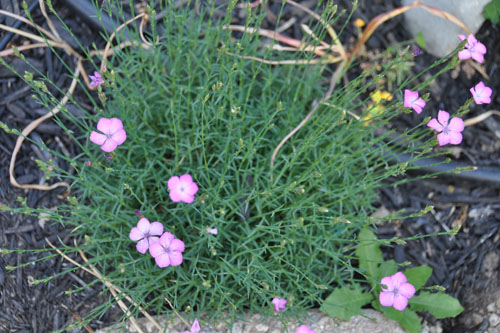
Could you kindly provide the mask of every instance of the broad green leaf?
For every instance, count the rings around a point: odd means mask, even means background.
[[[383,262],[382,253],[380,249],[379,243],[376,237],[373,232],[366,228],[365,228],[359,232],[359,244],[356,250],[356,254],[359,260],[359,267],[367,272],[367,273],[371,278],[376,279],[378,278],[378,271],[379,273],[378,265]]]
[[[386,317],[393,320],[398,321],[404,329],[411,333],[421,333],[422,329],[421,328],[421,323],[420,319],[416,313],[407,307],[404,311],[399,311],[391,307],[382,307],[382,311]]]
[[[380,281],[383,277],[390,276],[394,275],[398,270],[398,266],[396,262],[393,260],[387,260],[389,261],[385,261],[380,264],[379,269],[378,281]]]
[[[330,317],[337,317],[343,320],[349,320],[353,315],[363,314],[361,307],[369,303],[372,299],[372,295],[344,287],[342,288],[336,288],[325,300],[319,309]]]
[[[485,19],[489,19],[492,23],[493,24],[497,24],[500,20],[500,0],[493,0],[487,4],[484,8],[483,12],[483,16]]]
[[[454,317],[461,313],[464,309],[460,304],[458,300],[444,293],[438,292],[439,293],[421,292],[420,295],[410,298],[409,301],[412,310],[419,311],[427,311],[435,317],[439,319],[450,317]]]
[[[428,266],[424,265],[416,267],[410,268],[404,271],[404,273],[407,278],[408,282],[414,286],[416,290],[417,290],[424,286],[427,281],[431,275],[432,273],[432,268]]]

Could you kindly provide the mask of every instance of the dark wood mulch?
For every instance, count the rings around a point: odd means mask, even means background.
[[[387,238],[448,231],[458,224],[463,227],[456,237],[448,236],[432,237],[410,242],[405,246],[384,249],[384,255],[402,262],[408,260],[415,264],[427,264],[435,270],[430,283],[444,286],[450,294],[460,299],[466,311],[456,319],[443,321],[442,326],[449,332],[483,330],[488,327],[486,307],[500,297],[499,291],[500,281],[498,272],[500,237],[498,221],[500,217],[499,184],[466,181],[455,175],[419,181],[394,188],[388,187],[380,192],[381,205],[390,210],[402,209],[417,210],[429,205],[435,206],[433,211],[421,217],[378,227],[381,237]],[[53,279],[47,283],[33,285],[33,281],[57,274],[73,266],[58,256],[12,271],[5,270],[7,266],[14,266],[48,256],[51,252],[10,253],[0,256],[0,332],[44,332],[62,328],[76,320],[74,314],[82,317],[109,298],[102,285],[95,284],[75,293],[65,294],[66,290],[80,287],[91,281],[91,277],[78,270]],[[45,237],[57,243],[59,239],[68,244],[72,242],[70,231],[42,219],[0,212],[0,248],[15,249],[34,249],[47,248]],[[14,128],[22,129],[31,121],[47,111],[37,104],[26,85],[4,68],[0,68],[0,120]],[[464,131],[464,141],[455,152],[459,160],[476,165],[500,165],[499,119],[490,118],[486,121]],[[54,207],[60,203],[60,190],[48,192],[15,190],[9,183],[8,165],[16,137],[0,132],[0,201],[10,206],[19,206],[16,197],[24,197],[29,207]],[[428,104],[428,110],[445,109],[449,111],[456,110],[467,97],[471,86],[482,79],[476,72],[469,77],[461,70],[456,77],[449,73],[439,78],[431,90],[433,96],[440,96]],[[499,109],[500,76],[497,71],[500,60],[500,35],[498,27],[486,22],[476,36],[489,48],[484,66],[491,80],[486,84],[494,89],[494,100],[488,108],[474,106],[469,118],[488,109]],[[64,167],[64,162],[40,150],[26,141],[18,157],[15,171],[20,183],[39,183],[44,178],[33,160],[38,159],[46,161],[51,158]],[[53,122],[47,121],[29,137],[63,153],[76,154],[76,146]],[[58,86],[68,85],[69,79],[63,75],[63,68],[53,53],[47,48],[24,53],[31,63],[57,82]],[[368,50],[383,50],[394,42],[411,39],[399,17],[383,25],[367,43]],[[83,45],[100,41],[95,37],[99,32],[88,26],[58,0],[54,4]],[[375,1],[360,1],[360,10],[354,15],[366,20],[397,6],[399,1]],[[121,315],[115,308],[90,325],[94,328],[113,322]],[[415,58],[415,71],[419,71],[436,59],[426,53]],[[394,126],[402,129],[416,124],[419,120],[412,114],[395,121]],[[271,13],[281,10],[279,2],[273,2],[268,6],[269,18],[263,23],[271,28],[274,23]],[[0,6],[21,14],[18,1],[0,0]],[[303,13],[287,7],[284,20],[296,16],[299,23],[304,17]],[[23,62],[10,56],[13,66],[21,73],[28,69]],[[349,25],[341,39],[347,40],[355,38],[357,32]],[[301,38],[301,30],[296,25],[285,32],[293,37]],[[37,22],[44,22],[40,12],[36,7],[32,14]],[[12,25],[14,21],[0,16],[0,23]],[[350,1],[337,1],[340,7],[349,8]],[[10,42],[19,45],[23,40],[15,36]],[[75,97],[85,104],[85,97],[76,92]],[[245,19],[243,14],[236,17],[236,21]],[[0,30],[0,42],[6,34]],[[314,8],[314,3],[304,2]],[[432,323],[434,318],[425,316]]]

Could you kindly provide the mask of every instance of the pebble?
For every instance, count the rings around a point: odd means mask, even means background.
[[[489,318],[489,320],[490,326],[495,327],[499,325],[500,323],[500,317],[496,314],[491,314]]]
[[[483,318],[480,314],[474,313],[473,315],[472,313],[472,318],[474,326],[478,325],[483,322]]]
[[[426,44],[426,50],[430,53],[438,57],[443,57],[452,51],[459,43],[457,35],[465,32],[455,24],[445,19],[431,14],[422,8],[415,8],[405,13],[406,26],[415,37],[419,33],[423,33]],[[439,8],[455,16],[463,22],[475,33],[480,27],[484,20],[482,13],[484,6],[491,0],[423,0],[423,2],[431,6]],[[414,0],[403,0],[401,4],[406,5],[414,2]]]
[[[489,305],[488,303],[487,310],[487,311],[492,313],[495,312],[496,306],[496,304],[494,303],[490,303]]]

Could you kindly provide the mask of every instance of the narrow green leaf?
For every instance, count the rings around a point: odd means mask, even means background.
[[[319,309],[330,317],[337,317],[343,320],[349,320],[353,315],[363,314],[361,307],[369,303],[372,299],[372,295],[364,293],[344,287],[342,288],[336,288],[325,300]]]
[[[359,244],[356,250],[356,254],[359,260],[359,267],[367,272],[370,277],[377,279],[379,270],[378,265],[383,262],[382,253],[380,249],[379,243],[374,233],[365,227],[359,234]]]
[[[439,319],[450,317],[454,317],[461,313],[464,309],[460,304],[458,300],[444,293],[438,292],[439,293],[421,292],[420,295],[412,297],[409,301],[411,308],[416,311],[427,311],[435,317]]]
[[[426,42],[424,36],[422,32],[418,32],[416,36],[416,42],[419,46],[421,48],[425,48],[426,46]]]
[[[407,307],[404,311],[399,311],[391,307],[382,307],[382,311],[386,317],[393,320],[398,321],[404,329],[411,333],[421,333],[422,329],[421,328],[421,323],[420,319],[416,313]]]
[[[432,273],[432,268],[426,265],[421,265],[423,266],[413,267],[415,268],[410,268],[404,271],[404,273],[408,280],[408,282],[414,286],[416,290],[417,290],[424,286],[427,281],[430,277]]]

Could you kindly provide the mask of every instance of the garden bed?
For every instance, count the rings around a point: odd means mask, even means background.
[[[429,265],[435,270],[429,284],[444,286],[450,294],[458,298],[465,308],[464,313],[454,319],[441,321],[440,325],[448,332],[486,330],[490,324],[491,315],[500,312],[499,276],[498,272],[500,241],[499,225],[500,211],[499,183],[464,180],[455,174],[447,177],[432,178],[381,190],[379,213],[404,209],[417,211],[430,204],[435,207],[430,213],[417,218],[378,226],[379,235],[384,238],[401,237],[448,231],[457,225],[463,227],[456,237],[446,236],[423,238],[390,248],[383,248],[385,256],[401,263],[408,260],[415,264]],[[101,284],[86,285],[94,279],[85,272],[78,270],[53,279],[47,283],[33,284],[33,281],[60,273],[72,265],[58,256],[11,271],[5,267],[15,266],[47,256],[49,252],[30,252],[25,254],[13,253],[0,256],[0,331],[30,331],[41,332],[60,329],[84,316],[110,298]],[[47,247],[46,238],[53,242],[60,239],[63,243],[72,244],[71,231],[42,219],[0,212],[0,248],[38,249]],[[24,82],[2,67],[0,73],[2,96],[0,100],[0,120],[13,128],[21,129],[46,111],[37,104]],[[466,130],[463,143],[452,149],[457,160],[473,165],[496,166],[500,163],[499,121],[493,117]],[[10,185],[8,171],[9,162],[16,138],[0,130],[0,202],[11,207],[18,205],[17,198],[23,197],[29,207],[54,207],[60,204],[65,191],[61,189],[47,192],[15,189]],[[446,105],[447,110],[456,110],[468,98],[463,94],[482,77],[464,66],[459,72],[443,74],[430,88],[432,95],[440,97],[426,107],[436,110]],[[25,142],[17,159],[15,172],[19,183],[43,183],[43,174],[33,159],[47,160],[51,158],[66,168],[65,162],[40,150],[35,145]],[[367,65],[375,65],[373,55],[382,52],[393,43],[410,39],[401,17],[384,24],[367,43],[368,56],[361,60]],[[488,85],[496,92],[500,86],[497,63],[500,63],[500,34],[497,27],[487,22],[476,35],[488,48],[484,70],[491,78]],[[79,153],[79,148],[59,127],[49,121],[36,129],[32,136],[35,141],[40,140],[55,151],[73,156]],[[53,53],[47,48],[24,52],[28,60],[61,86],[68,86],[71,79],[62,74],[63,69]],[[60,2],[55,2],[56,8],[83,45],[89,45],[94,41],[101,49],[105,42],[96,37],[100,30],[88,26]],[[356,16],[368,19],[394,8],[399,2],[374,1],[369,4],[361,1]],[[118,320],[122,314],[117,307],[89,324],[93,328],[106,326]],[[404,128],[418,123],[416,115],[412,114],[395,119],[392,125],[396,128]],[[436,60],[425,53],[415,58],[416,73]],[[286,20],[294,18],[299,22],[306,16],[303,12],[290,10],[283,15]],[[341,38],[347,40],[357,38],[356,28],[349,24]],[[20,74],[27,70],[24,63],[17,58],[11,64]],[[75,99],[82,105],[87,105],[85,94],[77,89]],[[301,31],[294,25],[287,33],[292,37],[301,39]],[[498,96],[495,92],[489,109],[498,109],[500,104]],[[39,11],[34,8],[33,19],[40,23],[44,21]],[[272,3],[267,9],[273,13],[280,9],[280,3]],[[475,107],[468,117],[482,113],[484,109]],[[22,44],[23,38],[15,37],[9,41],[17,45]],[[65,290],[82,287],[79,291],[66,295]],[[12,25],[13,21],[1,17],[0,23]],[[354,77],[359,69],[353,68],[348,75]],[[348,7],[350,2],[344,1],[338,5]],[[1,30],[0,41],[7,35]],[[427,320],[435,324],[434,319],[428,315]],[[76,253],[73,258],[80,260]],[[243,10],[239,17],[243,20]]]

